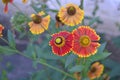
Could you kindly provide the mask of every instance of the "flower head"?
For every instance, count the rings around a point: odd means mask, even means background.
[[[97,49],[100,45],[98,42],[100,38],[93,29],[88,26],[81,26],[77,29],[73,30],[72,35],[73,33],[73,46],[72,51],[80,57],[88,57],[95,54],[97,50]]]
[[[93,63],[88,73],[88,77],[93,80],[93,79],[98,78],[100,77],[103,72],[104,68],[104,65],[99,63],[100,62],[96,62],[94,63]]]
[[[79,8],[80,7],[74,4],[67,4],[66,7],[61,7],[60,12],[59,10],[58,16],[59,16],[61,21],[65,24],[69,26],[73,26],[78,24],[81,23],[81,22],[84,17],[84,11]]]
[[[48,15],[44,17],[42,17],[46,14],[42,11],[37,14],[33,14],[31,15],[32,21],[27,24],[30,26],[30,30],[32,34],[40,34],[44,32],[46,29],[47,31],[50,21],[50,15]]]
[[[4,28],[0,23],[0,37],[4,36],[2,34],[2,30],[3,32]]]
[[[1,1],[5,4],[4,11],[6,14],[8,11],[8,3],[13,3],[13,0],[3,0]]]
[[[52,37],[52,38],[49,43],[49,44],[52,48],[53,53],[60,56],[63,56],[71,51],[72,45],[72,43],[73,37],[71,33],[66,31],[61,31],[61,32],[53,34]]]

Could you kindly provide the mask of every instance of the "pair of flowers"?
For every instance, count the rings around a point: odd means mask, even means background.
[[[79,8],[80,7],[74,4],[68,4],[64,7],[61,7],[61,8],[57,14],[56,17],[57,26],[60,26],[60,24],[64,24],[69,26],[73,26],[77,25],[81,23],[83,18],[84,18],[84,11]],[[44,32],[46,29],[47,31],[50,21],[50,15],[47,15],[42,11],[37,14],[33,14],[31,15],[32,21],[27,24],[30,26],[30,30],[32,34],[40,34]]]
[[[88,57],[95,54],[97,50],[97,48],[101,45],[98,42],[100,38],[99,35],[96,34],[95,30],[91,28],[88,26],[79,26],[78,28],[73,30],[72,33],[71,33],[67,31],[62,31],[58,33],[56,33],[52,35],[52,39],[50,40],[49,44],[52,48],[53,53],[60,56],[63,56],[67,54],[71,51],[74,51],[72,52],[76,54],[80,57]]]

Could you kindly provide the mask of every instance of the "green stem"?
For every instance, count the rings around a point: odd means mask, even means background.
[[[66,80],[67,76],[65,75],[62,80]]]
[[[79,7],[83,10],[84,8],[84,0],[80,0],[80,2],[81,2]]]
[[[66,72],[59,69],[46,63],[42,61],[39,60],[38,63],[39,63],[52,69],[62,73],[63,74],[72,78],[74,78],[74,77]],[[30,59],[32,59],[32,58],[26,55],[25,55],[21,52],[17,50],[16,52],[21,55]]]
[[[57,71],[65,75],[74,79],[75,79],[73,76],[66,72],[55,67],[48,64],[44,62],[39,60],[38,63],[39,63],[45,66]],[[34,60],[32,58],[26,55],[25,55],[21,52],[17,50],[16,49],[16,53],[17,53],[23,56],[32,60]],[[7,43],[8,44],[9,44],[8,41],[3,38],[0,38]]]
[[[76,79],[74,77],[66,72],[59,69],[48,64],[41,61],[39,61],[39,63],[52,69],[62,73],[63,74],[74,79]]]
[[[1,37],[1,38],[5,43],[9,45],[9,42],[5,39]]]
[[[38,63],[39,63],[45,66],[57,71],[65,75],[74,79],[75,79],[73,76],[66,72],[55,67],[48,64],[44,62],[39,60]],[[17,53],[30,59],[32,59],[32,58],[28,56],[23,54],[22,52],[18,51],[17,52]]]
[[[80,4],[81,3],[79,7],[83,10],[84,10],[84,0],[80,0]],[[84,18],[82,21],[82,25],[86,24],[84,22]]]

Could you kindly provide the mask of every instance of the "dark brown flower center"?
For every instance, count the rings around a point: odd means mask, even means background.
[[[95,73],[97,69],[94,67],[91,69],[92,74],[93,73]]]
[[[76,11],[75,7],[71,6],[67,9],[67,13],[70,15],[74,15],[76,12]]]
[[[37,24],[41,23],[42,19],[42,17],[38,15],[34,15],[32,18],[33,22]]]
[[[60,17],[59,19],[58,13],[55,17],[56,21],[61,22]]]

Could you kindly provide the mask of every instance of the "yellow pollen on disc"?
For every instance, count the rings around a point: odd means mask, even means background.
[[[59,38],[58,36],[55,40],[55,45],[59,47],[60,47],[64,46],[65,42],[65,38],[61,36]]]
[[[81,36],[80,40],[80,44],[82,47],[86,47],[90,45],[91,41],[89,37],[87,36]]]
[[[57,37],[55,41],[58,45],[59,44],[62,42],[62,39],[58,37],[58,39]]]

